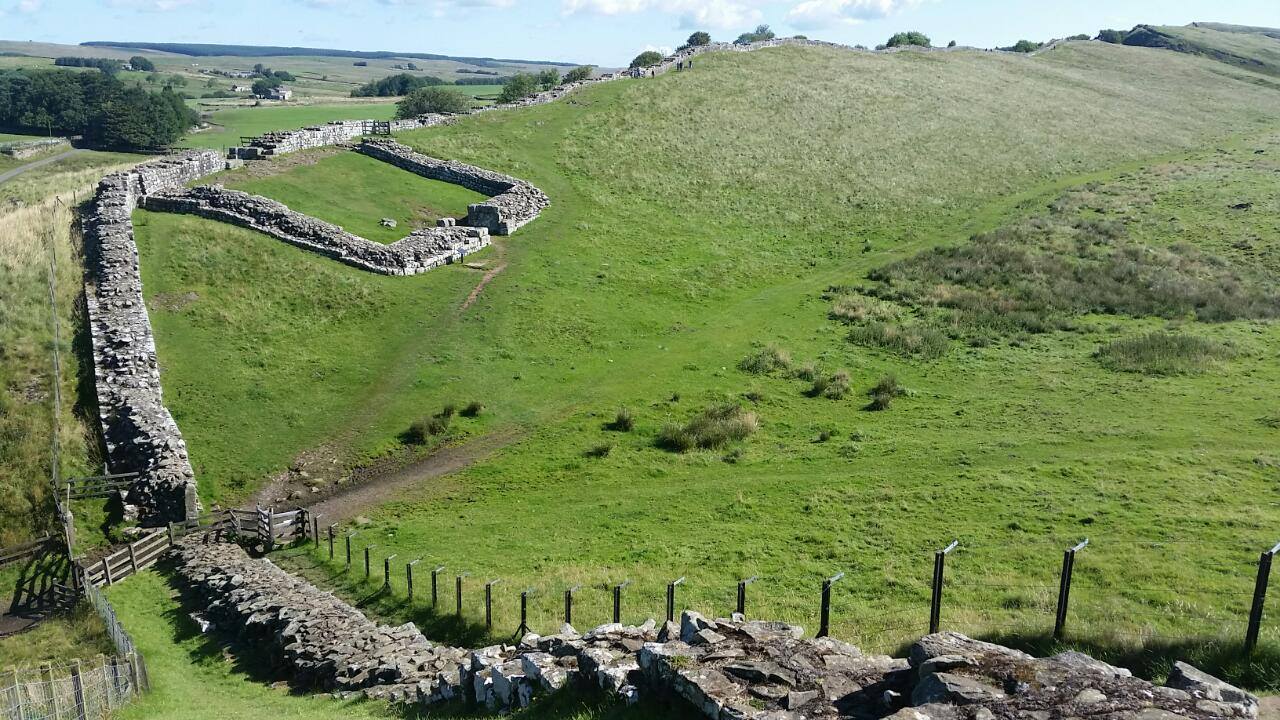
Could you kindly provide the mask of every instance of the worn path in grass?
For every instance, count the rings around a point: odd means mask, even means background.
[[[7,171],[0,174],[0,184],[8,181],[24,173],[59,161],[65,158],[84,152],[83,149],[76,148],[26,164]]]

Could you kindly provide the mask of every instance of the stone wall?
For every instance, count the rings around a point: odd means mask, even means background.
[[[247,160],[255,160],[306,149],[345,143],[367,134],[372,134],[374,128],[380,121],[364,120],[344,121],[332,121],[322,125],[310,126],[294,130],[270,132],[252,139],[247,146],[230,148],[229,158]],[[386,124],[392,132],[450,123],[454,120],[454,116],[442,114],[428,114],[409,119],[393,120]]]
[[[70,140],[63,138],[45,138],[36,140],[8,143],[0,145],[0,153],[17,159],[26,159],[51,150],[66,150],[71,148]]]
[[[387,140],[375,140],[362,142],[356,149],[362,153],[421,176],[463,186],[476,192],[492,196],[486,201],[468,206],[467,225],[486,228],[495,235],[508,235],[537,217],[541,210],[550,204],[549,198],[540,190],[527,182],[499,173],[458,162],[439,160],[416,152],[406,146]]]
[[[193,151],[151,162],[102,178],[83,224],[87,259],[86,300],[93,351],[98,409],[111,468],[115,472],[137,472],[141,474],[126,495],[127,511],[147,525],[195,517],[199,510],[194,478],[182,436],[164,404],[153,336],[144,302],[131,215],[142,195],[180,185],[225,168],[226,162],[213,151]]]
[[[1178,662],[1165,687],[1157,687],[1122,670],[1073,651],[1039,659],[1011,649],[948,632],[927,636],[914,644],[907,659],[864,654],[856,647],[832,638],[807,639],[799,626],[734,617],[711,619],[687,610],[678,624],[603,625],[582,635],[566,624],[553,636],[526,635],[517,645],[500,645],[474,650],[434,645],[411,623],[395,627],[379,625],[343,601],[287,573],[265,559],[252,559],[240,546],[191,535],[176,548],[178,575],[202,611],[207,628],[229,633],[271,654],[295,686],[385,699],[418,709],[445,701],[467,701],[497,712],[528,705],[533,697],[572,684],[593,684],[631,703],[643,692],[682,697],[711,719],[794,720],[847,717],[905,720],[1015,720],[1079,717],[1163,720],[1257,717],[1257,698]]]
[[[443,226],[418,230],[401,240],[387,246],[347,232],[340,227],[291,210],[285,205],[267,198],[224,188],[220,184],[190,188],[173,188],[146,195],[141,201],[142,208],[157,211],[191,214],[256,230],[296,246],[364,270],[387,275],[414,275],[457,260],[488,245],[490,241],[486,228]]]

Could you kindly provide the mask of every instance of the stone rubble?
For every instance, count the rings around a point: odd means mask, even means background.
[[[141,198],[141,208],[154,211],[190,214],[256,230],[298,247],[368,271],[386,275],[414,275],[458,260],[490,244],[489,231],[484,227],[442,226],[421,229],[394,243],[384,245],[347,232],[338,226],[291,210],[279,202],[215,184],[190,188],[175,188],[154,193]]]
[[[93,353],[98,409],[112,472],[140,472],[125,497],[126,512],[148,525],[197,517],[199,509],[193,473],[182,436],[164,404],[154,342],[143,295],[131,215],[143,195],[172,188],[225,168],[227,164],[215,151],[192,151],[171,156],[104,177],[83,222],[87,257],[86,300]]]
[[[644,693],[683,698],[712,720],[806,720],[822,718],[891,718],[895,720],[1049,720],[1053,718],[1105,718],[1109,720],[1206,720],[1213,718],[1255,718],[1257,698],[1180,662],[1165,687],[1157,687],[1122,670],[1073,651],[1039,659],[1011,649],[946,632],[921,638],[905,659],[863,654],[857,647],[832,638],[807,639],[799,626],[736,617],[711,619],[687,610],[679,623],[605,624],[582,635],[566,624],[553,636],[526,635],[515,645],[499,645],[473,650],[434,645],[410,623],[398,627],[380,626],[343,601],[287,573],[265,559],[252,559],[240,546],[189,536],[176,547],[178,574],[213,627],[267,649],[299,688],[318,688],[346,695],[357,693],[419,708],[442,702],[463,702],[499,712],[527,706],[534,697],[575,685],[594,685],[631,704]]]
[[[549,198],[540,190],[527,182],[496,172],[458,162],[439,160],[416,152],[404,145],[388,140],[366,140],[355,148],[358,152],[427,178],[456,184],[491,197],[484,202],[470,205],[465,224],[474,227],[482,227],[496,235],[508,235],[537,217],[542,210],[550,204]]]

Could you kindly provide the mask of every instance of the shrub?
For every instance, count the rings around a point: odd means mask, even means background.
[[[1030,53],[1039,49],[1044,45],[1042,43],[1026,40],[1019,40],[1019,41],[1010,47],[1002,49],[1020,53]]]
[[[471,401],[463,408],[460,414],[465,417],[473,418],[481,415],[484,410],[484,405],[477,401]]]
[[[905,393],[893,375],[885,375],[878,382],[869,392],[871,399],[867,409],[875,411],[880,411],[888,409],[895,398]]]
[[[448,431],[450,420],[449,416],[442,416],[429,419],[426,424],[426,430],[431,435],[441,435]]]
[[[451,418],[457,411],[456,405],[452,403],[448,403],[442,407],[441,411],[437,417],[447,419]]]
[[[397,103],[396,118],[405,119],[429,113],[444,113],[459,114],[469,110],[472,100],[456,89],[444,87],[431,86],[415,89]]]
[[[593,447],[584,452],[584,456],[591,458],[603,458],[609,456],[613,448],[613,445],[609,443],[603,443]]]
[[[663,55],[653,50],[648,50],[641,53],[634,58],[628,66],[632,69],[647,67],[660,63],[663,59]]]
[[[634,427],[634,419],[630,410],[625,406],[619,408],[615,416],[614,420],[605,425],[606,430],[621,432],[630,432]]]
[[[427,429],[427,422],[419,420],[411,424],[404,437],[405,441],[411,444],[421,444],[425,443],[427,438],[430,434]]]
[[[1151,375],[1165,375],[1190,374],[1203,372],[1219,361],[1231,358],[1235,354],[1230,347],[1204,338],[1179,333],[1153,332],[1142,336],[1113,341],[1099,348],[1095,356],[1103,366],[1116,371],[1141,373]]]
[[[594,66],[587,65],[576,67],[564,74],[563,79],[563,83],[579,82],[590,78],[594,70]]]
[[[723,404],[705,409],[685,424],[668,423],[660,431],[656,441],[658,446],[676,452],[686,452],[695,448],[717,449],[735,441],[741,441],[758,430],[758,419],[756,415],[735,404]]]
[[[737,44],[746,44],[773,39],[775,34],[768,25],[761,24],[757,26],[754,31],[741,34],[734,42]]]
[[[786,351],[773,346],[769,346],[744,358],[739,364],[739,370],[753,374],[768,374],[779,371],[791,369],[791,357]]]
[[[910,31],[896,33],[886,42],[885,47],[891,48],[893,47],[910,46],[931,47],[931,41],[929,37],[918,31]]]
[[[840,399],[847,395],[850,389],[850,375],[848,371],[842,369],[829,376],[820,376],[814,379],[813,384],[807,394],[811,397],[823,397],[831,399]]]

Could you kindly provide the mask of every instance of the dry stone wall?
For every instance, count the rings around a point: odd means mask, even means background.
[[[191,536],[176,547],[178,575],[203,609],[205,624],[269,650],[296,686],[382,698],[418,709],[445,701],[463,701],[501,712],[528,705],[535,696],[575,684],[594,684],[630,703],[646,692],[684,698],[709,719],[807,720],[813,718],[891,718],[895,720],[1031,720],[1092,717],[1113,720],[1200,720],[1257,717],[1257,698],[1180,662],[1163,688],[1133,677],[1129,672],[1072,651],[1043,659],[954,633],[930,634],[914,644],[907,659],[865,654],[856,647],[832,638],[807,639],[799,626],[734,617],[713,619],[685,611],[679,624],[603,625],[581,635],[567,624],[551,636],[526,635],[519,643],[469,650],[432,644],[410,623],[395,627],[379,625],[345,602],[285,572],[266,559],[252,559],[240,546]]]
[[[359,152],[424,177],[459,185],[480,193],[492,196],[485,202],[469,205],[466,225],[485,229],[496,235],[508,235],[537,217],[542,210],[550,204],[549,198],[540,190],[527,182],[499,173],[458,162],[439,160],[416,152],[406,146],[387,140],[364,141],[356,148]]]
[[[46,138],[37,140],[0,144],[0,153],[17,159],[26,159],[51,150],[64,150],[72,148],[70,142],[67,138]]]
[[[103,177],[83,224],[87,253],[86,300],[93,351],[98,409],[112,471],[140,473],[126,496],[127,511],[147,525],[195,517],[199,511],[194,476],[180,431],[164,404],[154,342],[144,301],[131,215],[143,195],[183,184],[224,168],[227,163],[212,150],[179,154]]]
[[[214,185],[191,188],[174,188],[147,195],[140,200],[143,208],[157,211],[191,214],[256,230],[296,246],[364,270],[386,275],[414,275],[457,260],[488,245],[490,241],[488,230],[482,227],[442,226],[418,230],[401,240],[387,246],[350,233],[340,227],[291,210],[287,206],[267,198]]]
[[[374,126],[385,125],[391,132],[450,123],[454,120],[454,116],[443,114],[426,114],[415,118],[385,122],[365,120],[332,121],[322,125],[310,126],[294,130],[270,132],[252,139],[247,146],[230,148],[229,158],[247,160],[256,160],[306,149],[345,143],[367,134],[372,134]]]

